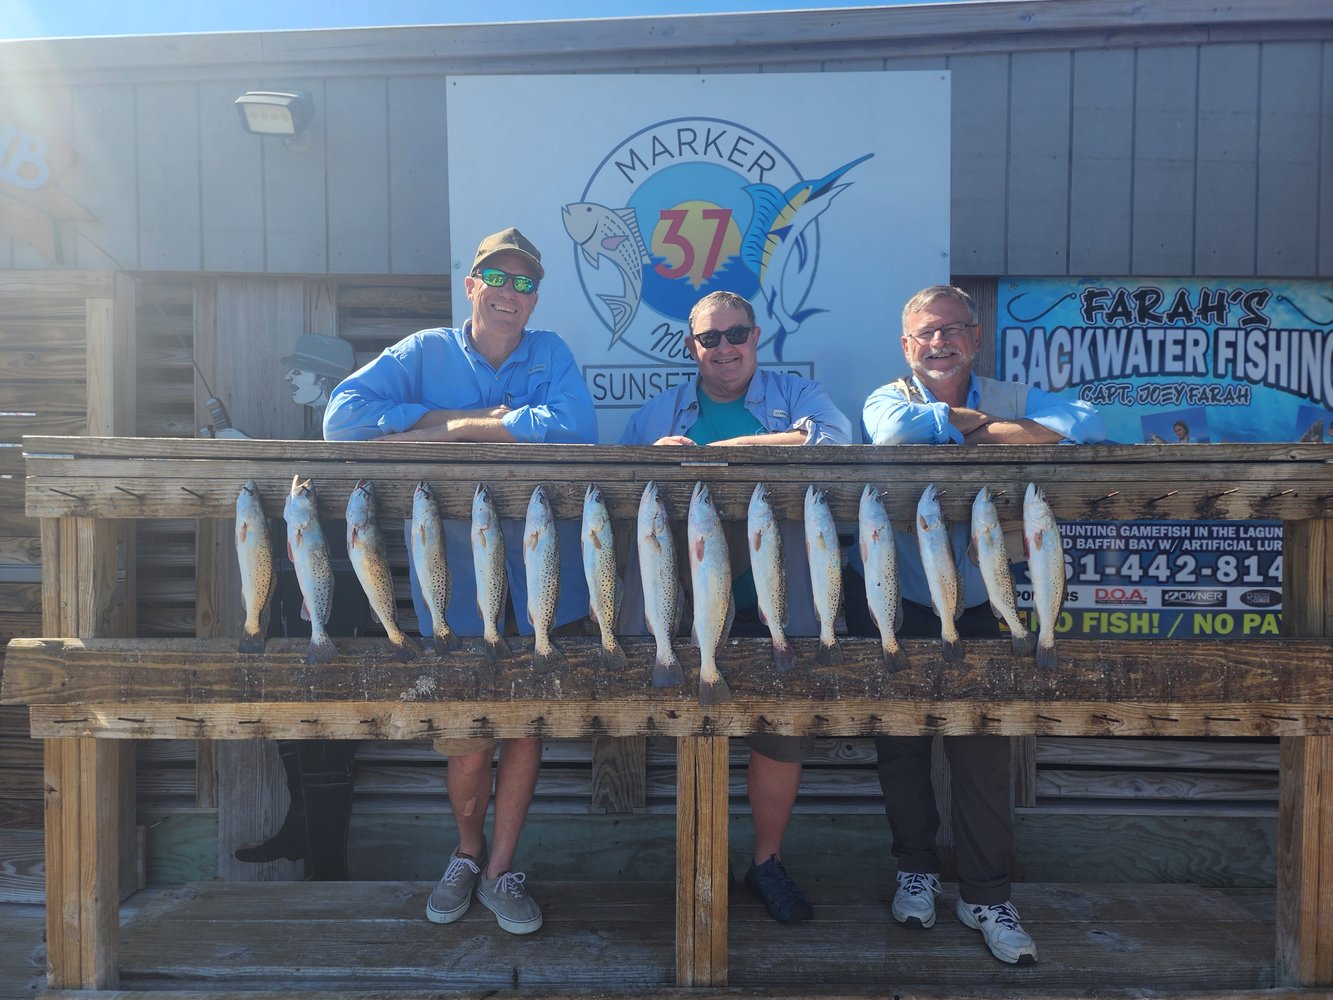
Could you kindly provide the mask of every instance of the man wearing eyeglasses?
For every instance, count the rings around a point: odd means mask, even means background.
[[[692,308],[684,346],[698,367],[697,376],[650,399],[632,418],[619,443],[673,446],[850,444],[851,424],[818,383],[791,374],[759,368],[757,358],[760,332],[749,300],[723,290],[706,295]],[[812,747],[814,738],[758,734],[745,738],[752,751],[748,771],[748,787],[755,831],[752,861],[744,881],[776,921],[794,924],[813,917],[813,906],[785,870],[781,857],[781,844],[799,788],[802,761]],[[788,635],[818,635],[801,523],[781,522],[788,586]],[[769,635],[758,619],[754,584],[744,552],[743,527],[728,540],[733,566],[733,599],[737,612],[732,634]],[[632,546],[620,622],[628,632],[642,617],[642,593]]]
[[[919,292],[903,307],[901,345],[912,375],[874,391],[863,406],[863,433],[871,444],[974,445],[992,443],[1094,443],[1105,439],[1104,421],[1088,403],[1063,400],[1027,385],[978,377],[972,369],[982,341],[976,304],[962,289],[937,284]],[[942,738],[952,777],[952,815],[959,888],[956,916],[965,925],[980,930],[991,953],[1003,962],[1035,964],[1038,952],[1010,901],[1009,859],[1012,846],[1009,738],[978,735]],[[931,779],[931,736],[875,737],[879,772],[898,870],[891,915],[901,924],[924,929],[934,926],[936,901],[941,892],[936,841],[939,825]],[[900,592],[903,596],[902,636],[939,637],[941,623],[933,611],[916,538],[908,532],[895,532]],[[970,524],[950,525],[951,548],[962,580],[964,612],[956,625],[962,636],[993,637],[1000,635],[978,567],[968,555]],[[855,550],[845,575],[845,614],[851,635],[879,636],[867,608],[859,555]]]
[[[325,415],[324,434],[330,440],[597,443],[597,425],[592,401],[570,350],[555,332],[527,328],[544,274],[539,250],[517,229],[509,228],[482,240],[464,284],[472,315],[459,329],[425,329],[399,342],[337,386]],[[450,757],[445,779],[460,840],[427,904],[427,918],[436,923],[452,923],[466,912],[474,896],[494,912],[502,929],[517,934],[533,933],[542,925],[541,909],[524,888],[524,876],[511,868],[538,774],[541,744],[536,738],[502,740],[495,782],[495,815],[489,851],[482,831],[491,793],[495,739],[435,740],[436,749]],[[446,519],[444,525],[453,592],[444,615],[455,633],[464,636],[481,636],[468,521]],[[557,625],[581,620],[589,608],[575,522],[558,523],[562,566]],[[506,567],[513,608],[526,609],[527,595],[522,553],[522,520],[502,521],[506,545]],[[411,566],[412,599],[426,635],[432,620]],[[520,633],[532,634],[525,614],[514,615]]]

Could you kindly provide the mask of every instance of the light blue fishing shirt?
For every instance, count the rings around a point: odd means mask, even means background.
[[[527,329],[515,351],[496,369],[471,343],[469,319],[462,329],[438,328],[417,332],[387,349],[336,387],[324,415],[325,440],[368,440],[409,429],[431,409],[486,410],[502,404],[511,408],[500,420],[520,442],[598,443],[597,423],[592,401],[570,349],[555,332]],[[470,536],[470,520],[444,519],[446,555],[451,577],[451,598],[444,614],[451,628],[461,636],[481,636],[483,629],[478,608]],[[588,597],[582,568],[578,522],[563,520],[556,525],[560,538],[561,584],[556,623],[563,624],[587,615]],[[521,635],[533,634],[527,618],[527,593],[522,551],[523,519],[502,519],[508,581]],[[412,595],[423,635],[433,634],[430,615],[409,559]]]
[[[923,402],[910,401],[896,382],[878,388],[865,400],[861,428],[866,442],[872,444],[963,444],[963,434],[948,421],[949,405],[936,399],[928,385],[914,375],[911,380],[920,392]],[[1105,421],[1090,404],[1083,401],[1063,399],[1036,387],[1029,387],[1023,414],[993,414],[1007,420],[1019,415],[1062,435],[1062,443],[1096,443],[1106,440]],[[932,605],[915,533],[895,530],[901,593],[904,598],[928,606]],[[969,557],[970,523],[950,523],[951,548],[963,582],[963,607],[972,607],[989,601],[984,580],[976,563]],[[973,373],[965,406],[979,408],[982,387]],[[853,547],[852,566],[863,573],[858,549]],[[938,483],[939,488],[948,489],[948,483]]]

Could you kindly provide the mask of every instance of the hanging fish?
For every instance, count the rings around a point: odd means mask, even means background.
[[[757,595],[759,616],[770,632],[776,670],[783,673],[795,667],[794,650],[785,634],[788,618],[786,569],[779,524],[770,504],[768,487],[761,482],[754,489],[747,512],[747,546]]]
[[[391,573],[384,538],[379,526],[373,483],[362,478],[356,484],[349,498],[346,510],[346,532],[348,557],[376,617],[384,628],[398,660],[408,662],[421,652],[419,645],[399,627],[396,620],[396,604]]]
[[[835,664],[843,662],[843,655],[834,630],[842,599],[841,552],[835,523],[827,502],[824,490],[809,486],[804,500],[804,520],[805,542],[811,578],[814,607],[820,622],[819,645],[816,657],[819,664]]]
[[[539,485],[534,490],[527,509],[523,540],[523,552],[527,589],[527,615],[534,629],[533,668],[540,673],[550,672],[564,656],[552,643],[550,634],[555,622],[559,591],[559,544],[554,515],[544,488]]]
[[[963,647],[956,625],[956,620],[962,613],[959,579],[951,548],[947,522],[942,519],[936,486],[932,483],[927,486],[920,499],[917,510],[917,539],[933,607],[941,622],[942,657],[946,661],[956,661],[963,658]]]
[[[621,599],[621,587],[616,565],[614,541],[611,519],[597,485],[589,485],[585,493],[580,536],[583,567],[589,595],[590,615],[599,627],[601,638],[601,659],[604,666],[627,666],[627,658],[614,633],[614,629]]]
[[[731,700],[730,688],[717,669],[716,656],[729,630],[733,616],[732,585],[729,555],[721,521],[712,502],[708,486],[700,482],[694,487],[687,522],[687,535],[694,606],[694,633],[700,652],[699,702],[706,707]]]
[[[444,615],[451,595],[451,577],[446,558],[444,533],[436,499],[428,482],[420,481],[415,487],[410,528],[410,556],[422,594],[430,616],[432,646],[435,653],[439,656],[462,647],[459,638],[451,629]]]
[[[974,500],[971,524],[973,548],[976,553],[979,569],[985,583],[991,606],[997,616],[1009,625],[1013,654],[1023,656],[1032,655],[1035,639],[1026,626],[1018,609],[1010,567],[998,514],[989,489],[983,486]]]
[[[287,527],[288,554],[293,563],[303,599],[301,617],[311,623],[312,635],[305,662],[311,664],[331,661],[337,654],[336,647],[326,631],[326,625],[331,611],[334,580],[324,535],[318,518],[315,492],[310,480],[303,481],[296,475],[283,511]]]
[[[1036,652],[1036,663],[1039,668],[1050,669],[1056,667],[1055,630],[1065,595],[1065,571],[1063,546],[1058,524],[1040,488],[1031,482],[1026,491],[1023,510],[1025,549],[1027,553],[1029,573],[1033,591],[1033,605],[1039,624]]]
[[[880,631],[884,666],[888,671],[898,671],[910,665],[896,635],[903,619],[902,601],[897,569],[895,539],[889,518],[876,488],[866,484],[861,497],[858,514],[858,544],[864,571],[865,587],[869,612]]]
[[[641,496],[636,525],[636,543],[643,594],[645,623],[656,641],[656,656],[651,678],[654,687],[668,687],[683,684],[685,679],[679,660],[671,645],[680,615],[681,599],[673,535],[667,510],[655,482],[649,481]]]
[[[508,587],[505,560],[505,546],[501,524],[488,487],[484,483],[476,486],[472,508],[470,533],[478,607],[483,624],[483,638],[487,660],[493,661],[510,653],[510,648],[501,634]]]
[[[257,484],[249,479],[239,493],[236,502],[235,541],[240,573],[244,613],[243,634],[238,647],[240,652],[263,652],[266,642],[268,607],[276,582],[268,522],[264,514]]]

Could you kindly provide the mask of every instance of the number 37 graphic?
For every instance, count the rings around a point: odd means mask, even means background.
[[[676,279],[692,273],[695,269],[696,255],[695,243],[684,230],[690,214],[690,209],[661,209],[660,219],[667,224],[667,230],[658,237],[658,242],[679,249],[681,256],[679,263],[669,267],[665,261],[659,263],[654,267],[657,273],[665,279]],[[710,278],[716,269],[732,214],[729,208],[707,208],[698,211],[704,223],[712,223],[713,229],[698,279],[703,280]]]

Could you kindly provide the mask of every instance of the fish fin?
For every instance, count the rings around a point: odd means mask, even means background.
[[[719,647],[729,640],[735,617],[736,612],[734,600],[728,592],[727,605],[727,612],[721,634],[718,640]]]
[[[236,532],[237,534],[237,542],[240,544],[244,544],[248,536],[249,530],[249,524],[242,520],[237,526]]]
[[[883,650],[883,664],[886,671],[893,673],[908,669],[911,665],[904,649],[900,645],[893,648],[885,646]]]
[[[305,660],[307,665],[330,662],[337,656],[337,650],[331,639],[326,637],[321,640],[312,639]]]
[[[1033,654],[1036,644],[1036,637],[1031,631],[1025,631],[1021,633],[1011,631],[1011,639],[1012,651],[1015,656],[1029,656]]]
[[[775,670],[780,673],[786,673],[797,666],[794,651],[789,641],[781,643],[775,641],[773,645]]]
[[[265,650],[266,636],[261,632],[251,635],[245,633],[240,640],[238,646],[238,651],[245,653],[261,653]]]
[[[313,620],[307,603],[303,598],[299,616],[301,620],[309,622]]]
[[[396,642],[392,637],[389,641],[394,650],[396,658],[401,662],[408,663],[423,652],[420,645],[406,633],[400,633]]]
[[[963,644],[960,639],[952,640],[948,640],[941,637],[942,657],[946,662],[956,662],[964,659],[964,653]]]
[[[743,261],[757,278],[762,268],[765,248],[767,243],[770,227],[785,205],[787,200],[783,192],[771,185],[758,183],[746,185],[744,189],[751,199],[754,209],[752,219],[742,240],[740,255]]]
[[[499,635],[494,642],[484,640],[485,646],[485,654],[486,658],[489,662],[493,662],[499,659],[510,655],[511,649],[503,637]]]
[[[678,686],[684,684],[685,678],[680,662],[672,651],[669,659],[665,660],[659,659],[655,661],[651,676],[651,682],[652,686],[661,688]]]
[[[371,624],[383,626],[383,621],[373,606],[369,608]]]
[[[620,614],[623,601],[624,587],[621,580],[617,577],[613,592],[613,620],[610,624],[611,631],[614,632],[619,624]]]
[[[961,600],[956,601],[956,605],[953,617],[955,621],[960,620],[965,609],[964,608]]]
[[[1037,643],[1035,654],[1037,668],[1044,670],[1053,670],[1057,665],[1057,660],[1055,643],[1052,639],[1049,644]]]
[[[598,663],[605,668],[624,668],[628,666],[628,658],[623,648],[612,637],[614,645],[610,648],[602,646],[597,656]]]
[[[534,648],[532,665],[535,672],[539,674],[546,674],[556,669],[561,661],[565,660],[564,654],[552,643],[549,651],[544,653],[539,652]]]
[[[590,593],[589,608],[589,616],[594,624],[596,624],[600,627],[601,623],[598,616],[596,606],[592,599]]]
[[[585,245],[579,245],[589,266],[595,269],[599,269],[599,254],[592,251]]]
[[[295,563],[294,551],[289,538],[289,539],[286,545],[286,550],[287,558],[290,562]]]
[[[628,328],[637,310],[638,302],[627,295],[616,296],[607,294],[603,294],[598,297],[605,303],[610,311],[613,323],[613,332],[617,339]]]
[[[635,209],[629,206],[613,210],[625,223],[635,243],[636,250],[639,256],[641,263],[646,264],[652,262],[648,252],[637,221],[637,213]]]
[[[729,685],[719,672],[716,679],[710,683],[701,676],[699,686],[699,705],[704,706],[711,706],[732,701],[732,696]]]
[[[816,657],[816,662],[822,665],[832,665],[844,663],[844,656],[840,645],[835,637],[830,645],[824,645],[821,641],[819,645]]]
[[[445,630],[442,635],[438,628],[431,637],[432,648],[436,655],[442,656],[446,654],[460,649],[462,644],[457,634],[450,630]]]

